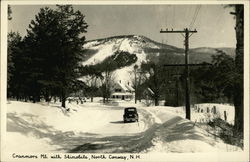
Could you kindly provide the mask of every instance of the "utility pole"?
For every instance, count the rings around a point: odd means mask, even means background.
[[[137,82],[136,69],[135,70],[135,105],[137,102],[137,95],[136,97],[137,93]]]
[[[185,83],[186,91],[185,89],[186,107],[186,118],[190,120],[191,120],[190,102],[190,95],[189,78],[189,65],[188,67],[189,59],[188,55],[189,47],[189,33],[192,32],[194,33],[198,31],[189,31],[186,27],[185,32],[185,75],[186,75],[185,79]]]
[[[189,59],[188,55],[189,49],[189,39],[193,33],[197,33],[197,31],[195,30],[190,30],[187,28],[183,29],[185,30],[170,30],[166,29],[165,31],[161,30],[160,33],[179,33],[183,36],[185,37],[184,46],[185,44],[185,64],[167,64],[163,66],[185,66],[185,93],[186,111],[186,119],[191,119],[190,102],[190,95],[189,78],[189,66],[196,66],[209,65],[207,64],[189,64]]]
[[[179,106],[179,79],[181,75],[179,74],[174,74],[173,76],[175,80],[175,95],[176,99],[175,106]]]
[[[134,67],[135,81],[135,104],[137,104],[137,95],[138,97],[137,90],[137,74],[136,76],[137,73],[138,65],[135,65]]]

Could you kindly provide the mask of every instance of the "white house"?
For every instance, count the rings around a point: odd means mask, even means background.
[[[125,84],[122,84],[121,81],[116,83],[115,83],[112,89],[113,89],[113,92],[111,94],[111,98],[116,99],[127,100],[131,100],[134,96],[135,91],[134,88],[129,85],[129,83]]]

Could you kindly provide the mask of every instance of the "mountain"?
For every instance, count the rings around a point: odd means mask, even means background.
[[[199,48],[195,48],[190,50],[191,55],[193,55],[193,59],[194,58],[198,59],[202,61],[202,60],[204,61],[211,62],[211,56],[214,55],[218,55],[218,51],[222,51],[226,53],[228,55],[234,58],[235,56],[235,48],[217,48],[205,47],[201,47]],[[199,58],[198,54],[199,55],[201,56]],[[196,54],[197,56],[195,56]]]
[[[114,55],[119,55],[119,51],[127,52],[136,55],[137,59],[130,60],[128,65],[115,70],[115,75],[117,80],[125,81],[129,81],[133,78],[131,73],[135,64],[140,66],[142,62],[154,61],[159,64],[169,64],[184,63],[184,49],[178,48],[174,46],[169,45],[160,43],[152,40],[144,36],[132,35],[124,35],[122,36],[117,36],[100,39],[88,41],[84,44],[85,51],[83,55],[83,60],[82,65],[91,65],[100,64],[108,60],[118,58]],[[202,47],[200,48],[190,49],[189,53],[189,57],[190,63],[212,62],[212,55],[218,54],[217,50],[223,51],[234,58],[235,52],[234,54],[235,48],[216,48]],[[130,58],[129,56],[124,58]]]

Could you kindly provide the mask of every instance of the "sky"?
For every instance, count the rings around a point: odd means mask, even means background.
[[[183,48],[184,46],[184,37],[180,34],[159,33],[161,29],[167,29],[182,30],[187,27],[189,28],[191,22],[194,16],[195,11],[198,7],[198,5],[74,5],[74,9],[82,12],[85,16],[85,20],[89,26],[85,35],[87,40],[91,40],[113,36],[118,35],[126,35],[131,34],[138,35],[142,35],[156,41]],[[236,44],[235,31],[234,29],[235,25],[235,18],[229,13],[234,9],[219,5],[214,5],[201,5],[200,9],[192,29],[196,29],[198,32],[194,34],[190,37],[190,48],[205,47],[231,47],[235,48]],[[41,5],[11,5],[12,13],[12,20],[8,22],[8,31],[18,31],[22,36],[26,36],[26,30],[31,20],[33,20],[41,7],[46,7]],[[53,4],[48,7],[55,8]]]

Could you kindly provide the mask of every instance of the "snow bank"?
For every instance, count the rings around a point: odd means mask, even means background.
[[[145,121],[144,115],[140,114],[144,112],[139,112],[140,117],[139,122],[126,124],[123,123],[123,115],[124,111],[122,107],[117,107],[102,105],[104,104],[98,102],[90,103],[92,102],[87,102],[82,105],[71,104],[67,103],[67,107],[71,109],[69,112],[61,108],[59,103],[49,105],[46,103],[31,103],[12,101],[7,106],[7,142],[12,144],[8,145],[8,150],[17,150],[22,151],[20,148],[15,146],[23,143],[21,142],[16,144],[10,141],[23,141],[24,143],[30,140],[30,143],[23,146],[24,150],[28,150],[48,152],[55,151],[59,148],[62,152],[67,151],[73,147],[89,140],[89,138],[96,138],[112,136],[123,136],[124,134],[127,136],[137,133],[143,132],[149,127]],[[96,101],[100,99],[97,98]]]
[[[194,105],[193,111],[192,114],[192,121],[201,122],[209,122],[207,121],[212,120],[215,118],[219,118],[226,121],[230,124],[234,125],[234,122],[235,110],[234,106],[227,104],[221,104],[209,103],[205,103],[203,104],[198,104]]]
[[[205,103],[201,104],[196,104],[191,107],[191,121],[199,123],[206,123],[216,118],[220,118],[220,119],[224,120],[230,124],[234,125],[234,119],[235,113],[234,106],[227,104],[206,103]],[[155,113],[163,112],[167,113],[170,112],[182,117],[183,118],[185,118],[185,106],[176,107],[164,106],[151,106],[147,108],[150,110],[155,111]],[[214,112],[214,106],[216,110]],[[226,117],[225,119],[225,115],[226,113]]]
[[[7,150],[14,151],[55,152],[59,150],[61,152],[72,150],[81,152],[94,150],[86,150],[89,145],[100,146],[100,149],[95,150],[97,152],[121,152],[119,153],[130,152],[154,153],[165,152],[188,152],[241,151],[241,148],[226,144],[220,139],[209,133],[205,130],[195,126],[194,122],[184,119],[184,111],[183,107],[176,108],[163,106],[151,107],[145,107],[139,103],[135,106],[134,102],[116,101],[120,106],[108,106],[98,102],[102,98],[95,98],[93,103],[87,102],[82,105],[71,104],[67,104],[71,111],[68,112],[61,108],[59,104],[34,103],[29,103],[13,101],[7,105],[7,137],[6,141],[8,145],[6,146]],[[122,119],[123,113],[123,107],[134,106],[138,108],[139,118],[139,123],[132,123],[124,124]],[[206,103],[204,107],[208,106]]]
[[[67,104],[67,107],[71,109],[70,112],[65,111],[58,105],[46,105],[29,103],[25,103],[21,102],[11,101],[11,103],[8,107],[8,113],[13,115],[9,115],[8,122],[10,123],[18,117],[30,124],[38,126],[41,124],[45,124],[50,126],[48,130],[41,128],[38,129],[45,131],[44,132],[52,130],[56,130],[64,132],[74,132],[74,134],[78,134],[83,132],[94,133],[115,133],[113,129],[109,129],[107,123],[114,122],[114,120],[118,121],[122,121],[123,111],[121,108],[113,109],[109,106],[104,105],[100,103],[92,103],[88,102],[83,104],[84,105]],[[131,128],[130,130],[123,130],[129,133],[135,133],[139,130]],[[124,133],[122,130],[118,133]],[[103,129],[104,126],[107,129]],[[15,118],[11,116],[17,117]]]
[[[8,112],[11,113],[15,113],[17,118],[18,117],[29,123],[35,124],[38,125],[42,123],[46,123],[45,124],[50,126],[54,129],[64,131],[64,132],[69,131],[79,132],[80,131],[87,131],[90,129],[90,124],[94,126],[100,124],[98,123],[98,119],[96,123],[87,123],[85,127],[79,120],[81,118],[87,118],[90,116],[97,119],[102,115],[101,113],[89,111],[81,114],[77,113],[76,114],[73,110],[77,109],[78,108],[70,104],[67,106],[72,108],[72,111],[73,112],[67,112],[60,107],[59,105],[55,105],[49,106],[40,104],[24,103],[23,103],[12,101],[10,105],[8,105]]]
[[[188,152],[215,152],[220,151],[224,152],[233,151],[242,151],[242,149],[236,146],[230,145],[225,143],[220,139],[209,133],[205,130],[195,126],[195,123],[194,123],[179,116],[179,117],[174,114],[177,111],[173,111],[173,108],[169,107],[148,107],[144,109],[155,115],[157,119],[161,121],[161,126],[157,129],[154,138],[152,139],[153,147],[148,148],[142,152],[152,153],[167,152],[175,152],[179,153]]]
[[[7,133],[8,138],[6,140],[7,145],[6,146],[6,150],[12,150],[9,152],[20,152],[20,151],[25,153],[30,152],[44,152],[45,150],[48,152],[56,152],[56,150],[58,150],[62,147],[55,145],[51,145],[51,139],[47,138],[38,138],[33,134],[24,135],[20,133],[16,132],[10,132],[12,133]]]

